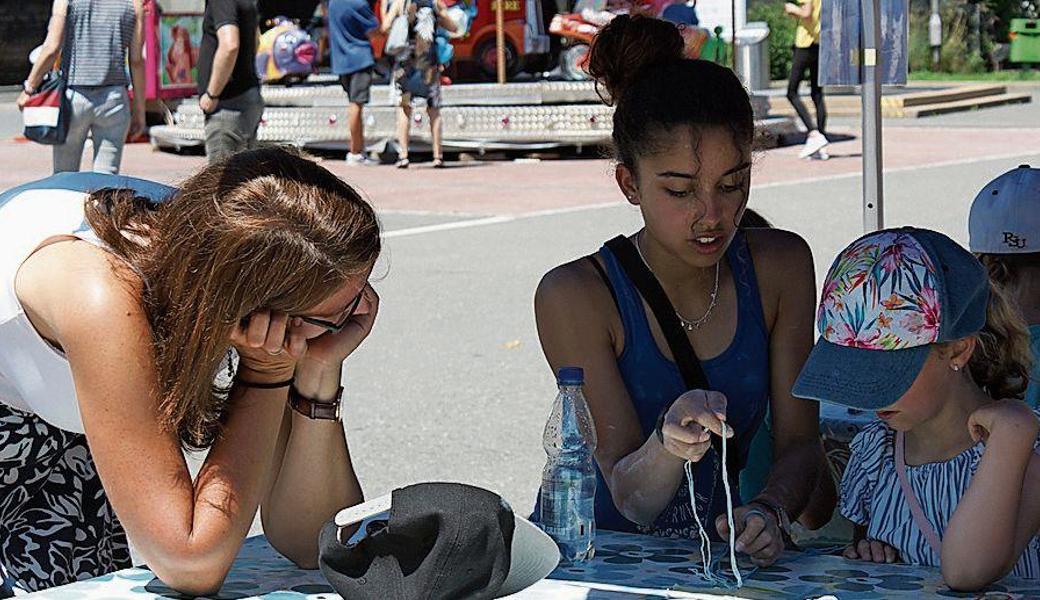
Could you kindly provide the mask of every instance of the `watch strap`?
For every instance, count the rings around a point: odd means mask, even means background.
[[[289,391],[288,400],[291,408],[301,414],[311,419],[318,420],[326,420],[341,421],[341,400],[344,387],[340,386],[334,399],[329,401],[317,401],[306,397],[301,394],[293,384]]]

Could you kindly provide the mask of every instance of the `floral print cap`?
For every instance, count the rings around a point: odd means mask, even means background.
[[[860,408],[878,409],[895,403],[911,386],[926,358],[931,344],[959,339],[977,333],[985,324],[989,285],[985,269],[969,252],[941,233],[914,227],[873,232],[850,244],[835,260],[824,283],[816,319],[820,337],[795,386],[793,395]]]

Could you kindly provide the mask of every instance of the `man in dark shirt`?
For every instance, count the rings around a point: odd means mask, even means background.
[[[370,89],[372,84],[374,59],[370,38],[376,33],[379,23],[367,0],[331,0],[329,4],[329,32],[333,73],[339,76],[342,87],[348,95],[348,124],[350,136],[350,149],[347,155],[347,164],[352,166],[372,164],[364,155],[364,143],[362,109],[370,100]]]
[[[264,107],[255,65],[259,13],[255,0],[208,0],[205,9],[199,63],[199,106],[206,115],[205,136],[206,153],[210,162],[215,162],[230,154],[256,146],[258,129]]]

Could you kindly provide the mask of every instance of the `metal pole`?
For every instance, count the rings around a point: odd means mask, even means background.
[[[736,0],[731,0],[731,68],[735,73],[737,70],[737,20]]]
[[[940,67],[942,36],[942,24],[939,9],[939,0],[931,0],[931,13],[929,21],[929,41],[932,48],[932,65],[934,71],[938,71]]]
[[[981,50],[981,34],[980,30],[981,26],[980,10],[979,3],[971,3],[970,10],[970,20],[972,31],[969,47],[969,52],[974,55],[980,54]]]
[[[497,65],[497,79],[499,84],[506,84],[505,42],[504,25],[504,4],[505,0],[496,0],[495,4],[496,20],[496,43]]]
[[[882,158],[881,83],[877,71],[881,43],[880,20],[880,0],[860,0],[863,18],[863,52],[862,57],[863,79],[861,90],[863,151],[863,222],[865,233],[884,228]]]

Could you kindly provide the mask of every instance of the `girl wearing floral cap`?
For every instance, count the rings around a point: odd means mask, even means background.
[[[794,387],[794,396],[874,411],[879,418],[856,436],[841,487],[840,511],[857,525],[856,540],[843,553],[851,559],[940,566],[947,585],[956,589],[975,591],[1007,575],[1040,578],[1040,458],[1035,453],[1040,422],[1021,398],[1026,385],[1029,361],[1028,337],[1023,322],[1000,292],[991,288],[985,269],[970,253],[939,232],[910,228],[872,233],[853,243],[837,257],[826,280],[817,316],[821,336]]]

